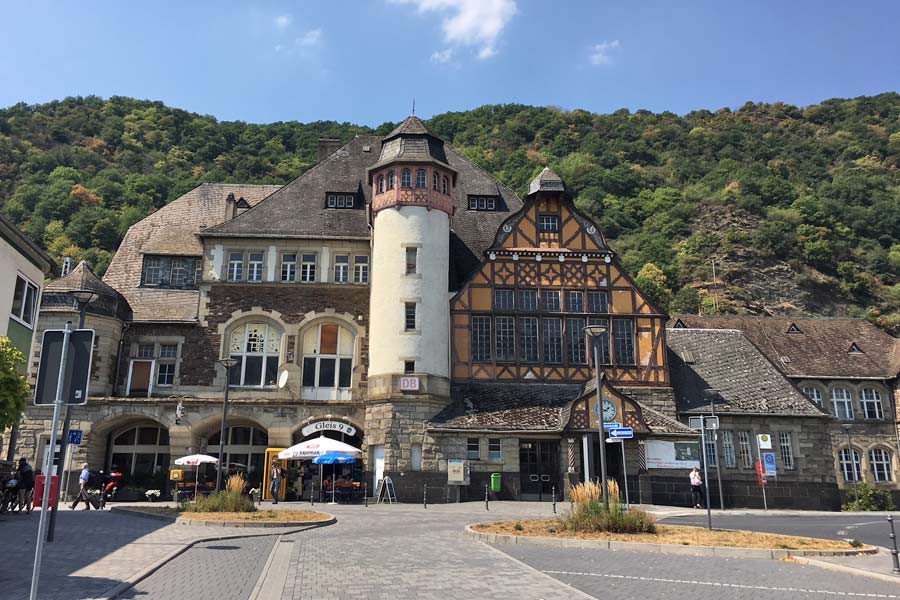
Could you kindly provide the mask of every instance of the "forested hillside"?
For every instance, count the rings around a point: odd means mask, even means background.
[[[669,311],[841,314],[863,315],[897,333],[900,323],[900,95],[892,93],[846,100],[832,100],[804,108],[781,104],[747,104],[738,110],[698,111],[683,116],[621,110],[608,115],[515,105],[498,105],[436,116],[427,123],[434,131],[520,193],[539,168],[548,164],[567,180],[581,208],[596,219],[629,270]],[[33,106],[21,104],[0,111],[0,203],[7,214],[54,255],[86,259],[102,274],[127,227],[196,185],[205,181],[284,183],[313,164],[320,135],[347,139],[370,128],[336,122],[253,124],[225,122],[151,102],[118,97],[107,100],[90,96]],[[385,134],[395,124],[387,122],[374,131]]]

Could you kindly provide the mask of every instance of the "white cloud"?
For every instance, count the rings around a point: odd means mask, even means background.
[[[273,20],[276,29],[283,30],[287,29],[291,25],[292,21],[292,16],[288,14],[276,16]]]
[[[592,45],[589,57],[591,64],[596,65],[607,65],[611,63],[610,51],[618,49],[621,47],[619,40],[614,40],[610,42],[605,41],[599,44]]]
[[[516,0],[387,0],[396,4],[412,4],[417,6],[419,13],[437,12],[442,13],[449,13],[442,21],[445,42],[455,45],[477,47],[477,56],[481,59],[486,59],[496,54],[496,42],[510,20],[517,12]]]
[[[435,63],[442,64],[448,63],[452,60],[453,56],[453,48],[447,48],[440,51],[435,51],[431,56],[431,61]]]
[[[296,39],[296,43],[301,46],[307,47],[316,46],[321,42],[322,34],[321,29],[310,29],[300,37]]]

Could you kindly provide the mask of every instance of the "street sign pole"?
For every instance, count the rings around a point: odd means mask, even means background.
[[[765,475],[762,469],[763,463],[762,465],[761,451],[759,443],[759,439],[757,436],[757,451],[758,457],[757,468],[759,481],[762,492],[763,503],[764,505],[764,510],[767,511],[767,503],[765,479]]]
[[[65,384],[65,373],[68,352],[69,340],[72,330],[71,322],[67,322],[64,330],[63,343],[55,399],[50,439],[43,469],[44,481],[43,495],[38,534],[36,540],[36,547],[29,600],[37,600],[37,593],[40,576],[44,538],[47,523],[48,509],[52,479],[51,471],[56,443],[57,428],[59,424],[61,409],[63,401],[63,391]]]
[[[701,443],[702,447],[701,454],[701,458],[703,463],[704,473],[705,500],[707,513],[708,529],[712,530],[712,524],[710,502],[710,497],[708,475],[708,462],[706,454],[706,428],[704,422],[701,431]]]
[[[621,443],[622,460],[625,491],[625,496],[626,508],[630,508],[630,502],[628,488],[627,466],[626,462],[625,445],[625,440],[622,438]]]

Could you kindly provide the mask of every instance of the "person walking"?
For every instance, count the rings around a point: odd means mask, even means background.
[[[19,465],[16,473],[16,477],[18,481],[18,507],[17,509],[20,513],[23,508],[27,508],[28,515],[32,512],[33,493],[35,482],[34,472],[31,466],[27,463],[27,459],[23,457],[19,461]]]
[[[283,470],[279,462],[275,461],[272,466],[271,481],[271,491],[274,499],[273,503],[277,505],[283,478]]]
[[[702,493],[704,484],[698,467],[693,467],[689,475],[690,479],[691,490],[693,506],[695,508],[702,508],[701,504],[703,495]]]
[[[90,510],[91,504],[87,494],[87,488],[90,477],[89,464],[84,463],[79,479],[79,492],[70,508],[74,511],[79,503],[79,502],[83,501],[85,505],[85,510]]]

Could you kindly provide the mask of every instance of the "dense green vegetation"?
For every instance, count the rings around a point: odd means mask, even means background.
[[[473,160],[520,193],[542,165],[549,164],[569,183],[579,207],[596,219],[629,270],[662,306],[672,311],[797,311],[865,315],[890,330],[900,327],[900,95],[891,93],[848,100],[832,100],[804,108],[781,104],[747,104],[737,110],[697,111],[684,116],[622,110],[608,115],[515,105],[496,105],[433,117],[428,125]],[[83,257],[102,273],[128,226],[198,184],[205,181],[286,183],[313,163],[320,135],[347,139],[370,128],[332,122],[252,124],[220,121],[144,100],[87,97],[33,106],[21,104],[0,111],[0,199],[7,213],[55,256]],[[713,281],[710,259],[716,257],[717,281]],[[394,124],[386,122],[375,133],[386,133]]]

